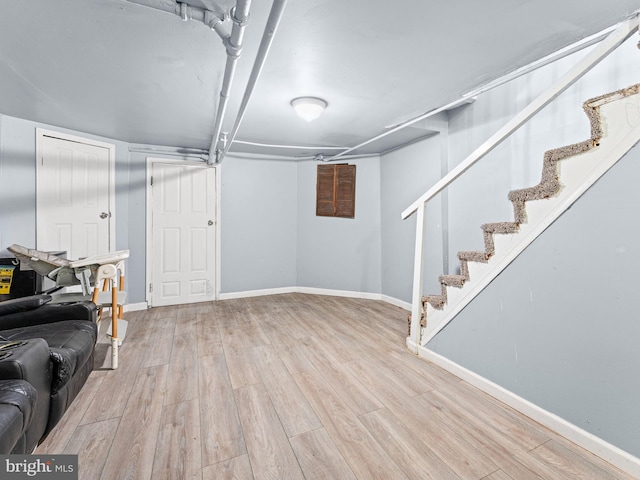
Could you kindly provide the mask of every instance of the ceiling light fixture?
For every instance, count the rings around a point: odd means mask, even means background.
[[[298,116],[309,122],[319,117],[328,105],[327,102],[322,99],[314,97],[300,97],[292,100],[291,104]]]

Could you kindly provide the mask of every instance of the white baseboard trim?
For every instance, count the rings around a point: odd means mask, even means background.
[[[385,295],[381,295],[381,300],[392,305],[399,307],[408,311],[409,312],[411,312],[411,303],[400,300],[396,298]]]
[[[136,311],[146,310],[149,308],[147,303],[145,302],[139,302],[141,303],[125,304],[124,306],[124,310],[125,312]]]
[[[350,291],[327,289],[311,287],[297,287],[296,290],[297,293],[320,295],[343,297],[352,298],[357,298],[375,300],[381,300],[381,294],[362,292]]]
[[[244,298],[272,295],[282,294],[289,293],[297,293],[297,287],[281,287],[279,288],[266,289],[256,290],[235,292],[225,293],[220,293],[218,297],[220,300],[224,300]]]
[[[224,300],[246,298],[260,296],[273,295],[289,293],[297,293],[321,295],[378,300],[394,305],[409,311],[411,310],[411,304],[390,296],[374,293],[338,290],[309,287],[283,287],[279,288],[246,291],[225,293],[219,293],[219,300]]]
[[[640,478],[640,459],[546,410],[534,404],[527,400],[439,354],[420,345],[417,350],[419,356],[434,363],[529,417],[554,431],[571,441],[636,478]],[[411,352],[415,351],[415,345],[407,338],[407,345]]]

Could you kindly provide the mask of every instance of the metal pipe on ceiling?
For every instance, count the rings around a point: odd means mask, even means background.
[[[185,3],[179,3],[180,11],[179,15],[183,21],[188,21],[190,17],[188,9],[188,5]]]
[[[244,35],[244,30],[249,20],[251,0],[237,0],[235,7],[231,11],[230,17],[233,23],[230,34],[222,24],[228,16],[219,9],[213,11],[189,5],[183,2],[176,2],[172,0],[128,0],[129,2],[171,13],[186,21],[190,19],[200,21],[216,32],[221,38],[226,49],[227,57],[222,84],[220,90],[219,99],[207,164],[213,164],[219,150],[218,146],[226,147],[226,135],[221,135],[222,124],[226,113],[228,100],[235,73],[237,61],[241,53]]]
[[[205,14],[204,22],[209,28],[217,33],[223,41],[229,35],[224,25],[224,22],[228,17],[225,13],[222,17],[217,14],[210,11],[206,11]]]
[[[223,80],[219,96],[220,97],[214,126],[213,134],[209,150],[208,164],[213,164],[220,145],[224,148],[226,136],[221,137],[222,124],[226,111],[229,96],[236,68],[237,61],[241,53],[244,34],[244,29],[248,21],[250,13],[250,0],[237,0],[236,6],[232,10],[231,16],[233,23],[231,34],[223,40],[227,50],[227,58]]]
[[[200,160],[207,160],[207,150],[194,148],[189,148],[166,146],[143,144],[129,144],[129,152],[149,154],[153,155],[172,156],[187,158],[194,158]]]
[[[184,21],[193,20],[201,22],[216,32],[224,42],[230,35],[223,26],[223,22],[228,19],[228,15],[220,8],[215,8],[215,11],[193,6],[183,2],[177,2],[173,0],[127,0],[128,2],[162,11],[176,15]]]
[[[455,108],[464,104],[469,103],[469,99],[465,98],[461,98],[438,108],[432,110],[410,120],[402,123],[386,131],[363,142],[353,147],[348,148],[343,151],[324,160],[326,162],[330,162],[341,158],[347,154],[360,148],[401,130],[420,121],[424,120],[443,111]]]
[[[246,111],[247,106],[256,84],[264,66],[268,53],[270,49],[278,27],[283,15],[287,0],[273,0],[271,9],[251,73],[248,80],[247,84],[234,125],[223,150],[216,152],[215,162],[220,163],[227,153],[237,133]],[[209,163],[213,157],[210,156]]]
[[[571,45],[557,51],[486,84],[471,92],[464,94],[461,98],[414,118],[400,124],[353,147],[346,149],[342,152],[328,158],[325,158],[321,161],[330,162],[342,158],[349,153],[403,129],[438,113],[459,107],[467,103],[472,103],[476,97],[490,90],[529,73],[542,67],[593,45],[601,41],[617,28],[620,25],[614,25],[602,31],[578,41]]]

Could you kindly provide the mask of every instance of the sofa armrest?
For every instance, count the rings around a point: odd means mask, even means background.
[[[18,298],[0,302],[0,316],[1,316],[30,311],[41,307],[53,299],[50,295],[42,294],[44,295],[36,295]]]
[[[37,324],[43,324],[69,320],[85,320],[95,322],[97,318],[97,307],[92,301],[84,301],[65,304],[46,304],[37,309],[0,316],[0,331]]]
[[[25,380],[30,383],[40,391],[43,386],[48,395],[51,382],[50,363],[50,350],[46,340],[39,338],[11,341],[0,341],[0,380],[15,379]]]

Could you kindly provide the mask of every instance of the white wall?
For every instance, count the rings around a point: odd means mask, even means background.
[[[356,203],[354,219],[319,217],[315,215],[317,161],[298,162],[268,159],[249,159],[233,155],[222,162],[221,227],[222,294],[262,290],[298,287],[381,294],[381,268],[380,161],[378,157],[355,160],[348,163],[356,164]]]
[[[428,139],[394,151],[381,157],[381,204],[382,294],[407,302],[411,301],[415,244],[416,214],[403,221],[400,213],[441,178],[441,134],[436,134]],[[439,284],[437,280],[443,269],[442,257],[443,255],[442,230],[443,221],[441,195],[428,205],[426,215],[429,225],[425,232],[425,291],[438,292]]]
[[[297,274],[298,286],[379,294],[381,290],[381,272],[380,161],[378,157],[373,157],[348,161],[356,166],[356,188],[355,219],[324,217],[317,217],[315,213],[317,161],[304,161],[298,163],[298,231]]]
[[[35,128],[31,123],[11,117],[0,115],[0,182],[2,186],[0,192],[0,254],[10,256],[5,247],[15,243],[30,246],[35,246],[36,236],[36,222],[35,207],[36,203],[35,146]]]
[[[235,156],[227,156],[221,166],[221,216],[220,220],[221,236],[221,293],[230,293],[296,286],[297,216],[297,165],[293,161],[248,159]]]

